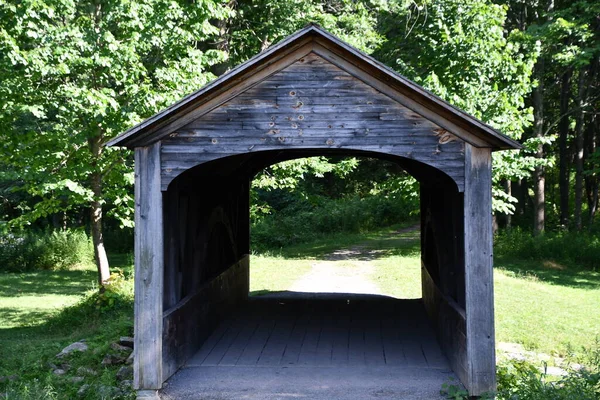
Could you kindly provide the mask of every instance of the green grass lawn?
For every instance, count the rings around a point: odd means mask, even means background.
[[[115,375],[120,366],[105,366],[100,363],[105,355],[111,351],[109,346],[121,336],[132,336],[133,322],[132,281],[124,278],[114,288],[106,291],[111,294],[99,299],[96,289],[97,272],[92,268],[67,271],[42,271],[27,273],[0,273],[0,377],[12,377],[17,379],[0,381],[0,393],[6,393],[6,399],[32,400],[37,399],[96,399],[100,398],[94,387],[81,397],[76,394],[82,385],[89,384],[95,387],[117,385]],[[84,353],[75,353],[63,361],[54,356],[66,346],[83,338],[91,349]],[[111,257],[113,271],[122,270],[126,276],[131,273],[130,256]],[[94,376],[85,376],[85,381],[75,384],[71,381],[80,366],[95,370]],[[64,363],[70,368],[64,376],[54,375],[51,364],[59,365]],[[119,398],[131,398],[132,394],[128,392]],[[111,295],[114,301],[112,306],[108,305]]]

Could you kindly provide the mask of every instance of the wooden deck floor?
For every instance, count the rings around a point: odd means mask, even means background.
[[[288,367],[365,366],[387,366],[421,368],[449,369],[448,362],[441,352],[420,300],[399,300],[381,296],[340,294],[330,295],[315,295],[307,298],[306,294],[293,294],[287,293],[281,296],[271,296],[251,299],[245,308],[219,326],[196,355],[189,360],[185,367],[226,366],[284,366]]]

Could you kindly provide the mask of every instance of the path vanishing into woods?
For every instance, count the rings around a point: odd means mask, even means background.
[[[386,295],[371,278],[375,272],[373,261],[386,250],[371,248],[365,243],[337,250],[325,256],[323,260],[315,261],[310,272],[299,279],[288,289],[292,292],[319,293],[348,293],[363,294]],[[389,236],[393,236],[419,232],[419,225],[398,230]],[[413,236],[409,235],[405,240],[414,241]]]

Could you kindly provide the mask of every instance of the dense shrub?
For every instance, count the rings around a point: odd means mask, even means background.
[[[333,199],[321,198],[311,207],[297,204],[293,207],[264,217],[252,225],[252,245],[254,250],[259,251],[276,249],[289,245],[313,241],[320,236],[338,233],[355,233],[373,230],[414,219],[416,211],[414,205],[406,201],[380,196],[373,196],[365,198]]]
[[[55,231],[53,232],[27,232],[19,234],[8,233],[0,236],[0,271],[15,272],[38,270],[67,269],[77,265],[85,265],[93,263],[93,247],[90,239],[83,231]]]
[[[596,270],[600,269],[600,236],[588,233],[561,232],[555,233],[550,232],[540,236],[534,237],[529,232],[525,232],[519,229],[513,229],[500,232],[495,239],[495,251],[497,255],[503,255],[517,258],[535,260],[550,260]]]
[[[596,400],[600,398],[600,369],[599,354],[596,354],[596,361],[592,362],[590,366],[579,369],[568,369],[566,375],[559,378],[547,375],[544,371],[527,361],[513,360],[497,367],[498,391],[496,395],[496,400]]]

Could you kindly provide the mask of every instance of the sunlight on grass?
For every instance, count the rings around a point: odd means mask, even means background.
[[[600,289],[587,289],[585,284],[579,288],[550,283],[542,280],[534,275],[517,275],[510,271],[498,269],[495,272],[495,293],[496,335],[497,341],[519,343],[531,350],[547,353],[556,353],[563,356],[570,348],[579,353],[584,346],[589,347],[595,338],[600,336],[600,314],[597,309],[600,302]]]
[[[312,260],[287,260],[281,257],[252,255],[250,265],[250,295],[253,296],[264,294],[270,292],[276,292],[288,290],[293,283],[311,270]]]
[[[8,329],[17,327],[34,326],[44,323],[47,319],[64,308],[74,304],[81,299],[84,293],[96,285],[96,270],[89,268],[84,269],[78,268],[73,270],[63,271],[42,271],[26,273],[7,273],[0,275],[0,329]]]
[[[391,256],[385,258],[373,261],[375,270],[371,278],[379,287],[383,294],[401,299],[417,299],[422,297],[421,284],[421,275],[420,258],[413,256]]]

